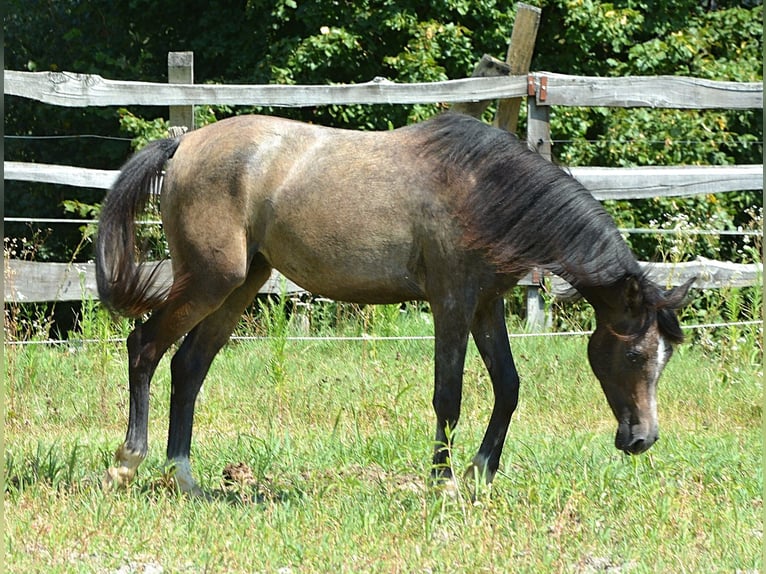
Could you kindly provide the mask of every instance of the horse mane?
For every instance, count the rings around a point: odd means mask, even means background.
[[[471,180],[455,214],[463,226],[463,239],[466,247],[479,251],[502,273],[523,273],[534,267],[542,268],[560,276],[575,286],[607,286],[615,284],[629,275],[640,276],[641,269],[617,229],[611,217],[583,186],[570,175],[530,149],[510,132],[492,127],[466,115],[447,113],[426,122],[426,142],[422,149],[435,163],[445,183]]]
[[[648,277],[648,272],[644,271],[639,280],[646,306],[656,313],[658,327],[661,333],[669,339],[671,343],[678,344],[682,343],[684,339],[684,334],[675,311],[681,308],[686,302],[686,289],[670,291],[663,290]]]
[[[434,175],[445,186],[458,184],[464,186],[461,200],[457,202],[455,215],[462,224],[464,246],[479,253],[502,273],[523,274],[533,268],[540,268],[560,276],[578,289],[593,287],[611,287],[632,277],[639,280],[648,308],[656,311],[660,328],[671,340],[680,341],[682,334],[673,310],[682,303],[665,299],[663,291],[648,278],[620,234],[612,218],[590,192],[568,173],[545,159],[510,132],[492,127],[467,115],[446,113],[418,125],[424,141],[420,151],[434,164]]]

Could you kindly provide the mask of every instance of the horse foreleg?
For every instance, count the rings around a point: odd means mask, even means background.
[[[437,421],[432,471],[432,477],[450,487],[454,487],[450,456],[452,439],[451,434],[457,426],[461,408],[463,371],[469,330],[463,314],[458,310],[432,304],[435,332],[434,383],[433,406]]]
[[[191,331],[171,361],[171,393],[167,451],[167,459],[176,483],[181,491],[194,495],[202,494],[191,472],[190,455],[195,404],[200,389],[215,356],[228,340],[246,307],[253,301],[259,289],[268,278],[272,269],[256,259],[251,266],[251,270],[245,283],[233,291],[216,311],[207,317]]]
[[[517,405],[519,389],[519,378],[511,353],[505,322],[502,298],[477,309],[472,330],[474,340],[491,378],[495,401],[489,423],[481,445],[467,472],[483,476],[488,484],[492,482],[497,471],[511,417]]]

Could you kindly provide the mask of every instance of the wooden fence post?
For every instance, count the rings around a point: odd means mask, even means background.
[[[472,78],[483,77],[497,77],[510,75],[510,67],[505,63],[487,54],[484,54],[475,68],[471,76]],[[452,105],[450,109],[454,112],[466,114],[481,120],[482,114],[493,100],[483,100],[474,102],[458,102]]]
[[[523,75],[529,72],[541,16],[541,9],[524,3],[519,3],[506,58],[506,63],[510,66],[510,75]],[[495,120],[495,125],[516,134],[521,103],[521,98],[499,100]]]
[[[512,75],[528,74],[534,50],[541,14],[541,9],[524,3],[519,3],[507,54],[506,61]],[[547,106],[539,108],[536,104],[536,88],[528,90],[528,116],[527,139],[529,145],[547,159],[551,159],[549,118]],[[532,331],[540,331],[549,328],[552,323],[551,317],[546,315],[544,301],[538,286],[528,286],[526,290],[527,328]],[[517,132],[519,112],[521,105],[521,98],[499,100],[494,124],[513,133]],[[537,271],[532,271],[533,278],[543,276]]]
[[[540,88],[537,84],[537,80],[530,75],[530,87],[527,99],[527,145],[550,162],[552,157],[551,152],[550,120],[549,107],[537,105],[537,92]],[[550,314],[546,314],[544,301],[538,286],[528,286],[526,300],[527,308],[527,328],[532,331],[541,331],[550,328],[552,324],[552,318]],[[533,276],[539,274],[533,271]]]
[[[185,84],[194,84],[193,71],[193,52],[188,51],[186,52],[168,52],[168,83]],[[179,127],[191,130],[195,129],[194,122],[194,106],[169,106],[169,122],[171,127]]]

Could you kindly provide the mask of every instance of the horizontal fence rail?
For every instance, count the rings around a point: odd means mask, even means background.
[[[286,107],[302,107],[322,105],[375,104],[411,104],[433,102],[454,103],[520,97],[527,95],[527,76],[512,76],[458,79],[439,82],[402,84],[379,78],[363,84],[321,85],[275,85],[171,84],[109,80],[97,75],[86,75],[67,72],[27,72],[5,71],[5,94],[19,96],[49,104],[71,107],[131,105],[168,106],[210,105],[240,105]]]
[[[363,84],[308,85],[274,85],[174,84],[112,80],[100,76],[66,72],[27,72],[6,70],[4,74],[5,94],[36,100],[48,104],[70,107],[129,105],[171,106],[208,105],[253,105],[283,107],[303,107],[316,105],[445,103],[468,102],[528,96],[530,83],[536,87],[536,98],[539,105],[643,107],[693,109],[730,108],[763,108],[763,85],[759,82],[740,83],[716,81],[678,76],[641,76],[614,78],[572,76],[543,72],[521,75],[470,78],[428,83],[399,84],[380,77]]]
[[[760,81],[746,83],[718,81],[679,76],[585,77],[542,72],[533,74],[536,85],[535,97],[537,105],[581,107],[640,107],[686,109],[700,109],[731,108],[742,109],[763,108],[763,85]]]
[[[756,190],[763,190],[763,165],[734,165],[730,166],[669,166],[618,168],[596,167],[572,167],[568,171],[586,187],[597,200],[608,200],[642,199],[658,197],[677,197],[735,191]]]
[[[688,196],[698,194],[711,194],[725,192],[763,189],[763,165],[738,165],[734,166],[675,166],[620,168],[592,167],[572,167],[566,171],[579,180],[598,200]],[[109,189],[119,174],[119,170],[100,170],[57,165],[4,161],[5,180],[11,180],[58,184],[98,189]]]
[[[98,298],[94,263],[50,263],[16,260],[6,260],[4,274],[4,298],[6,302],[30,303],[52,301],[74,301]],[[761,264],[737,264],[712,260],[700,257],[696,261],[676,263],[641,263],[655,283],[668,287],[680,285],[695,276],[695,289],[705,289],[749,286],[761,283],[763,268]],[[306,291],[274,270],[271,277],[261,289],[261,293],[274,293],[290,295],[308,295]],[[565,280],[555,276],[544,274],[548,281],[549,293],[559,299],[570,299],[580,296]],[[147,264],[147,272],[152,272],[155,266],[161,267],[156,276],[156,287],[161,288],[172,284],[172,272],[170,262]],[[535,287],[541,285],[541,274],[529,273],[519,281],[518,286]]]

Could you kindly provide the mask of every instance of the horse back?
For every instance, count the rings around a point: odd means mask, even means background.
[[[307,290],[341,300],[375,303],[427,298],[428,268],[463,266],[459,226],[452,214],[452,205],[460,199],[460,185],[446,186],[420,151],[417,130],[407,128],[385,132],[361,132],[328,128],[265,116],[242,116],[222,121],[186,135],[174,157],[163,194],[163,217],[173,257],[199,262],[210,253],[224,254],[244,266],[258,252],[270,265]]]

